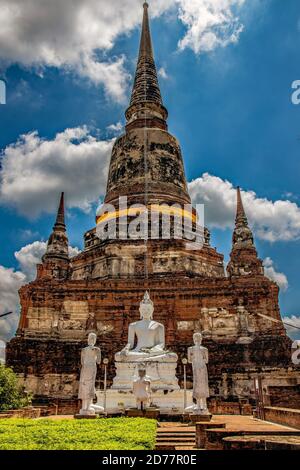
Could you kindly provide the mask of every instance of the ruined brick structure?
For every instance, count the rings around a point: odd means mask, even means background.
[[[264,275],[262,263],[258,257],[238,188],[236,218],[230,262],[225,273],[222,255],[210,246],[210,234],[206,227],[203,232],[203,245],[194,250],[189,248],[186,233],[181,240],[174,236],[176,223],[174,213],[171,239],[163,239],[159,230],[155,239],[116,239],[100,240],[94,228],[85,234],[83,252],[69,259],[64,212],[64,198],[62,194],[56,221],[42,263],[37,268],[37,279],[20,289],[21,316],[17,334],[7,346],[7,361],[37,398],[52,401],[56,399],[72,401],[77,396],[79,372],[80,349],[85,344],[88,331],[96,329],[103,356],[109,359],[109,382],[114,374],[113,355],[126,344],[128,324],[139,317],[138,304],[148,288],[155,306],[154,318],[165,325],[167,347],[179,354],[178,375],[182,381],[181,360],[191,343],[194,330],[203,330],[204,341],[210,352],[209,372],[211,396],[223,400],[254,399],[253,378],[261,372],[266,394],[271,386],[273,395],[290,386],[295,388],[299,382],[299,371],[291,365],[290,343],[281,320],[278,302],[278,286]],[[126,112],[126,131],[116,141],[112,151],[105,202],[115,207],[114,218],[119,223],[118,231],[126,229],[133,216],[129,212],[126,224],[121,223],[119,196],[126,196],[129,204],[141,204],[154,207],[160,219],[165,210],[160,204],[177,204],[177,213],[184,214],[191,222],[191,229],[195,227],[196,215],[190,203],[179,141],[167,131],[167,111],[162,102],[153,55],[148,17],[148,6],[144,3],[144,13],[138,64],[130,104]],[[107,214],[104,209],[97,217],[97,225],[105,223]],[[104,371],[99,369],[99,380],[101,385]],[[188,367],[189,385],[191,381],[191,371]]]

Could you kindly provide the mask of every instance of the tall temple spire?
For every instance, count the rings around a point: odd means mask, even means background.
[[[143,7],[144,11],[143,16],[142,28],[140,44],[139,56],[139,60],[142,56],[147,56],[148,58],[153,60],[153,56],[152,43],[150,30],[149,21],[148,10],[149,6],[147,2],[144,2]]]
[[[243,205],[240,188],[238,185],[237,190],[237,202],[236,217],[236,221],[247,221],[247,219]]]
[[[61,194],[59,206],[56,219],[55,226],[56,227],[60,226],[65,228],[65,223],[64,198],[64,192],[61,193]]]
[[[155,63],[154,59],[148,13],[148,3],[143,3],[143,17],[139,53],[134,83],[129,107],[125,113],[127,121],[127,129],[139,127],[157,127],[166,129],[167,110],[164,108],[160,91]]]
[[[248,225],[248,220],[244,209],[240,187],[237,187],[237,199],[235,223],[232,240],[232,250],[230,256],[230,260],[227,269],[229,276],[237,275],[258,274],[263,274],[263,269],[261,260],[258,258],[256,249],[254,244],[254,240],[252,232]]]
[[[128,197],[128,204],[140,204],[147,205],[164,203],[190,204],[191,200],[188,191],[182,155],[178,140],[167,131],[167,111],[162,102],[153,53],[148,12],[148,3],[143,4],[143,17],[139,50],[136,72],[130,104],[125,114],[126,120],[125,133],[116,140],[113,147],[110,161],[105,202],[118,207],[120,196]],[[97,223],[102,219],[97,216]]]
[[[48,261],[52,261],[54,262],[62,260],[65,261],[69,261],[68,244],[68,240],[66,232],[65,220],[64,207],[64,193],[61,193],[60,201],[58,209],[55,223],[53,227],[53,230],[49,238],[45,255],[42,257],[43,262]]]
[[[134,84],[131,97],[130,106],[139,103],[147,101],[154,102],[162,106],[162,100],[158,82],[157,73],[153,53],[152,43],[149,23],[148,8],[148,4],[144,2],[144,9],[140,45],[139,54]]]

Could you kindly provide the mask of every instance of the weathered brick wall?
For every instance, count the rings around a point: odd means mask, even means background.
[[[72,399],[68,398],[69,399],[63,399],[59,398],[54,400],[50,398],[40,397],[37,396],[33,401],[33,404],[38,407],[41,411],[41,416],[60,415],[70,415],[78,413],[80,409],[80,401],[76,398]]]
[[[5,412],[1,412],[0,415],[0,419],[11,418],[30,418],[34,419],[35,418],[39,418],[41,415],[41,409],[37,407],[28,407],[26,408],[14,410],[10,410]]]
[[[139,319],[139,303],[146,289],[151,285],[151,296],[155,306],[154,319],[164,324],[166,333],[166,347],[178,354],[178,375],[181,382],[183,375],[181,359],[187,355],[187,349],[193,342],[192,337],[194,330],[203,330],[203,309],[213,309],[215,318],[221,317],[223,324],[212,332],[206,331],[203,342],[209,349],[209,375],[212,396],[226,399],[249,396],[254,373],[268,369],[290,367],[290,340],[285,336],[283,324],[275,324],[258,316],[258,312],[278,318],[277,288],[267,278],[238,280],[233,283],[227,278],[216,279],[177,277],[151,278],[148,284],[139,278],[134,281],[125,280],[46,282],[34,282],[21,289],[22,314],[18,335],[7,346],[7,362],[18,374],[29,390],[34,390],[37,395],[62,398],[77,397],[80,362],[80,349],[86,345],[87,332],[85,326],[90,312],[94,312],[98,330],[98,343],[102,350],[102,357],[109,358],[108,377],[109,386],[114,375],[114,354],[127,344],[128,324]],[[251,327],[249,344],[236,344],[240,335],[237,310],[241,299],[248,313]],[[187,386],[192,387],[191,365],[187,367]],[[103,367],[98,370],[98,385],[103,386]],[[227,317],[231,320],[236,317],[236,328],[227,327]]]
[[[282,407],[296,409],[300,409],[300,384],[289,386],[283,387],[273,386],[269,387],[270,402],[272,406],[277,407]],[[300,367],[299,369],[299,377],[300,375]]]
[[[280,407],[265,407],[265,420],[277,423],[300,429],[300,409],[292,409]]]
[[[191,342],[194,328],[189,328],[185,331],[178,328],[178,322],[182,321],[195,322],[200,322],[198,328],[201,328],[201,308],[214,308],[226,310],[230,314],[237,314],[237,308],[241,299],[251,318],[254,328],[254,334],[262,339],[266,336],[279,335],[284,335],[284,329],[282,324],[276,324],[258,316],[258,312],[276,319],[280,318],[277,295],[278,291],[274,283],[265,278],[255,279],[242,279],[233,283],[228,278],[189,278],[185,276],[157,276],[147,282],[141,279],[127,280],[101,280],[54,282],[35,282],[21,289],[22,315],[20,326],[20,333],[33,329],[42,335],[43,331],[48,334],[54,334],[54,331],[48,331],[53,321],[53,315],[58,315],[57,321],[84,320],[90,311],[95,313],[96,320],[114,328],[112,334],[122,340],[127,334],[129,323],[139,318],[139,304],[146,289],[151,289],[151,296],[155,306],[154,318],[164,323],[167,336],[166,340],[169,345],[177,345],[178,341]],[[230,343],[234,340],[222,334],[221,330],[220,339],[224,342]],[[30,328],[29,320],[33,320],[35,314],[37,322],[37,327]],[[66,307],[73,304],[73,310]]]

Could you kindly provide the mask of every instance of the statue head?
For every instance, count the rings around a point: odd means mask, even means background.
[[[195,345],[201,345],[202,341],[202,336],[201,332],[195,332],[193,335],[193,340]]]
[[[146,375],[146,369],[144,365],[140,365],[139,369],[138,370],[138,375],[140,379],[141,377],[141,379],[145,377]]]
[[[142,319],[149,320],[151,320],[153,317],[154,308],[153,303],[147,290],[144,295],[144,297],[140,304],[140,309],[139,307],[140,314]]]
[[[89,332],[88,339],[88,345],[90,346],[94,346],[96,344],[97,336],[95,333],[91,332],[90,334]]]

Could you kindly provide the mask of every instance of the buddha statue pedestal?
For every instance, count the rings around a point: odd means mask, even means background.
[[[162,416],[164,414],[169,415],[175,415],[182,416],[184,413],[184,392],[183,388],[178,390],[162,390],[152,391],[149,403],[145,407],[146,412],[157,408]],[[105,410],[108,415],[121,414],[126,414],[128,409],[136,409],[136,399],[132,390],[120,390],[108,389],[106,393],[106,399],[105,401],[104,391],[100,390],[96,391],[97,401],[97,406],[105,406]],[[186,402],[188,406],[193,405],[192,390],[186,390]]]
[[[132,408],[130,408],[125,410],[125,413],[127,417],[142,417],[150,419],[159,419],[160,414],[160,410],[158,408],[150,407],[152,408],[149,407],[144,410],[140,410]]]
[[[178,380],[176,376],[176,372],[177,360],[173,361],[168,361],[161,362],[153,360],[148,360],[146,359],[142,362],[146,369],[146,374],[151,381],[151,385],[152,391],[163,390],[179,390]],[[138,377],[138,371],[140,364],[140,362],[115,361],[116,369],[116,375],[113,380],[113,384],[111,388],[114,390],[132,390],[132,384]]]

